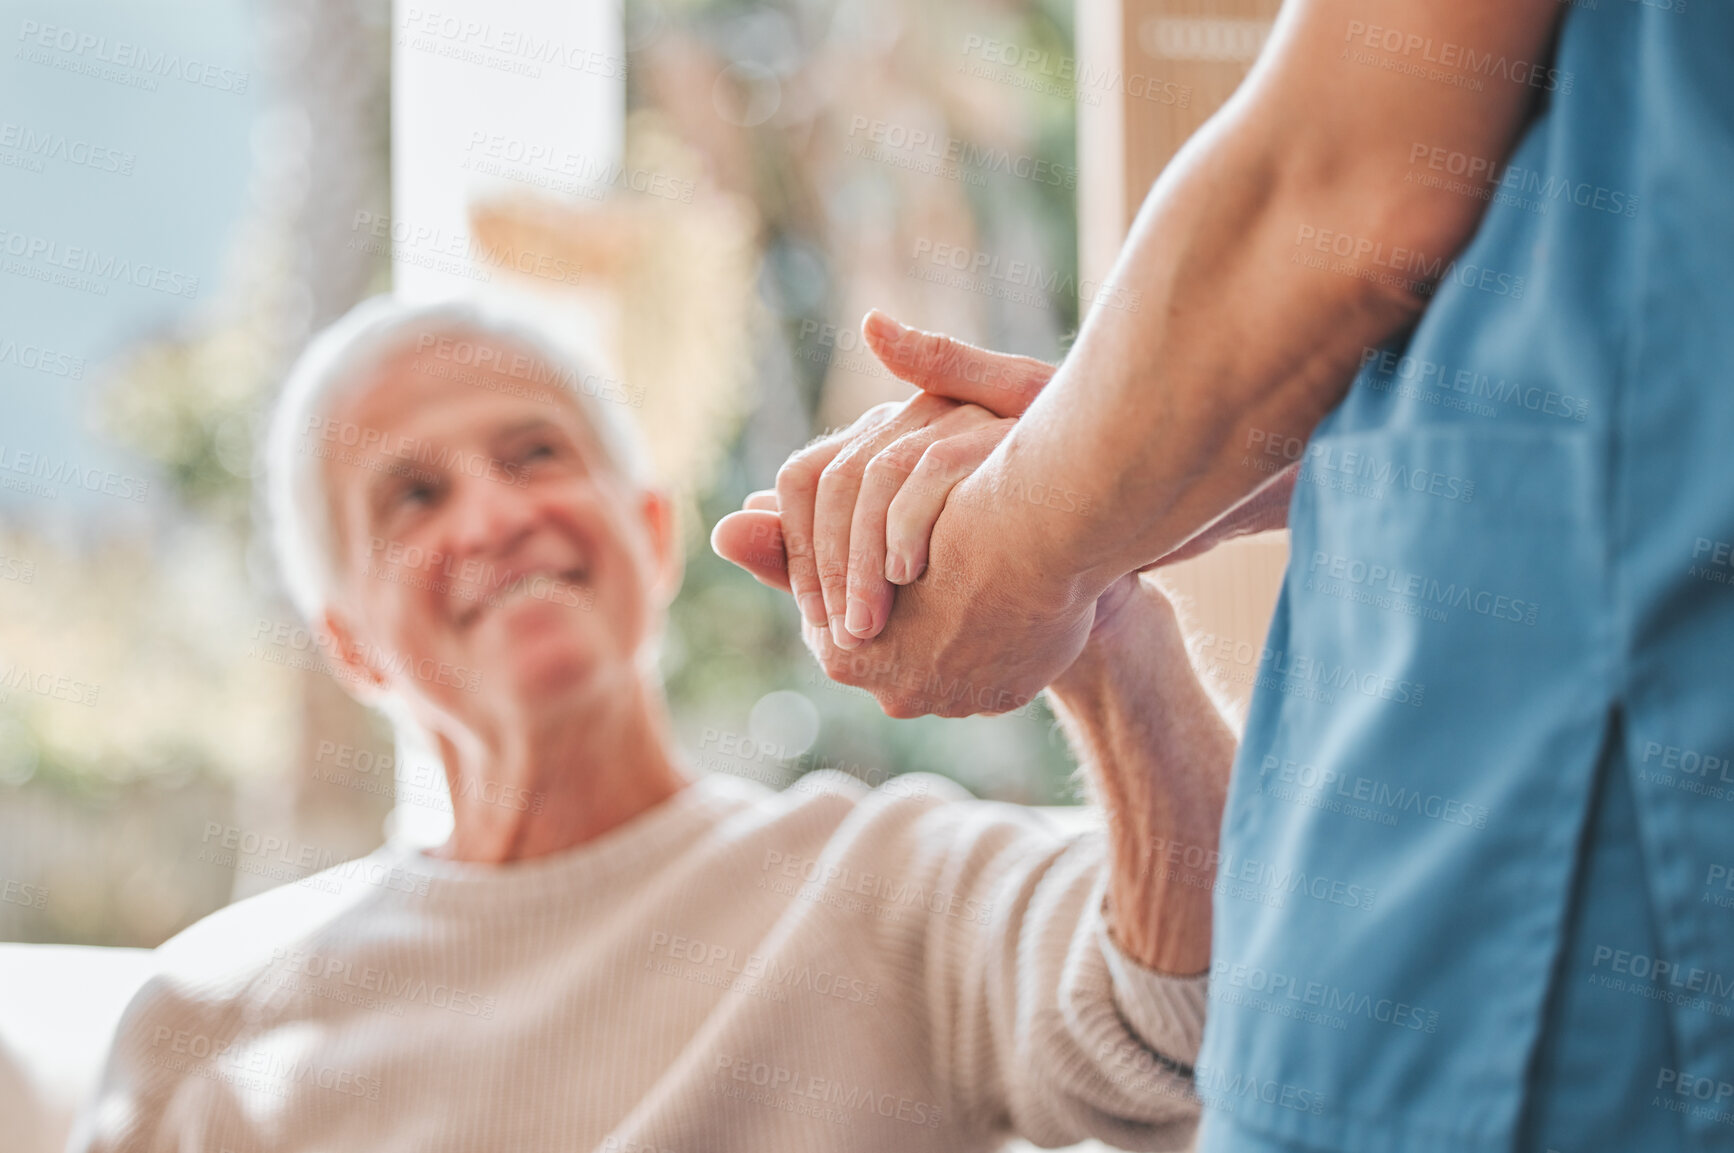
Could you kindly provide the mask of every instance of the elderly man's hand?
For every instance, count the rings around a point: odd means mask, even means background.
[[[754,493],[743,511],[720,521],[712,537],[717,553],[744,566],[764,583],[793,591],[802,606],[807,642],[834,679],[868,688],[891,714],[1000,712],[1020,705],[1066,668],[1089,634],[1096,605],[1051,558],[1041,558],[1040,511],[1019,509],[996,493],[994,478],[974,475],[1056,370],[1043,362],[974,348],[943,336],[909,330],[877,312],[862,325],[866,342],[893,373],[925,390],[902,405],[880,405],[848,428],[796,454],[779,473],[777,492]],[[1194,556],[1231,537],[1283,526],[1293,475],[1293,468],[1201,533],[1147,568]],[[892,635],[863,648],[890,623]]]

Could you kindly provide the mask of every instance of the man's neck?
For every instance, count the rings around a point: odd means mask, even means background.
[[[547,723],[502,726],[503,738],[493,747],[460,748],[443,738],[440,742],[452,798],[455,822],[453,835],[436,855],[455,860],[495,864],[552,854],[590,841],[674,796],[691,781],[680,762],[662,696],[639,682],[628,690],[587,708],[574,709]]]

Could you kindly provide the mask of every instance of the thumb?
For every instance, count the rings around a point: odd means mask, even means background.
[[[763,584],[785,591],[790,589],[780,518],[777,512],[759,509],[733,512],[719,520],[711,534],[711,545],[717,555],[742,567]]]
[[[868,312],[862,323],[863,338],[871,350],[893,375],[930,393],[981,406],[999,417],[1020,417],[1054,374],[1057,367],[1036,359],[984,350],[941,334],[924,332],[906,327],[878,309]]]

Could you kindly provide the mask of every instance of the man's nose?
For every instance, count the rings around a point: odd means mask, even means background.
[[[510,549],[529,529],[533,520],[531,500],[521,488],[484,478],[465,477],[457,484],[456,498],[452,503],[446,543],[449,554],[461,558],[482,555],[501,555]]]

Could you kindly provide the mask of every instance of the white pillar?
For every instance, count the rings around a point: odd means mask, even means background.
[[[467,276],[461,271],[473,261],[466,215],[474,198],[515,190],[593,199],[619,174],[624,128],[625,82],[624,33],[619,0],[394,0],[392,76],[392,236],[396,292],[414,300],[490,294],[510,281],[501,271],[482,268]]]

